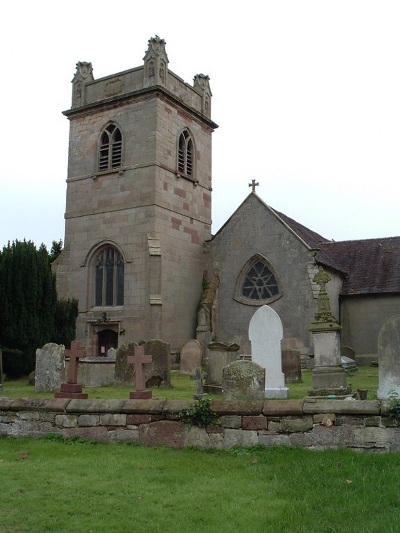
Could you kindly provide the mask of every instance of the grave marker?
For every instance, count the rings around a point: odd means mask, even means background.
[[[284,376],[282,369],[281,343],[283,336],[283,329],[281,320],[277,313],[267,305],[263,305],[256,311],[251,319],[249,326],[249,338],[251,342],[252,350],[252,361],[265,368],[265,398],[288,398],[288,389],[284,383]]]
[[[86,356],[86,350],[81,348],[80,347],[78,341],[71,341],[71,348],[65,350],[64,355],[69,357],[69,363],[67,383],[61,383],[60,392],[55,393],[55,398],[77,398],[84,399],[88,398],[88,394],[82,393],[82,385],[77,383],[78,369],[78,364],[79,358],[82,358]]]
[[[144,354],[144,345],[134,347],[134,356],[128,356],[127,359],[128,364],[133,364],[135,369],[135,380],[136,390],[130,393],[130,399],[148,399],[152,397],[152,391],[145,388],[145,375],[143,365],[148,364],[152,362],[152,356]]]
[[[400,315],[394,315],[386,321],[379,332],[378,341],[379,382],[379,387],[377,393],[378,399],[388,399],[392,394],[400,396]]]

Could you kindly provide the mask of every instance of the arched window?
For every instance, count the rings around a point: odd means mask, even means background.
[[[122,161],[122,135],[120,129],[112,123],[106,127],[101,136],[99,154],[99,171],[103,171],[115,169],[121,167]]]
[[[124,301],[124,263],[123,258],[119,251],[112,246],[106,246],[98,253],[94,261],[95,275],[94,306],[116,306],[123,305]]]
[[[236,284],[235,297],[236,300],[249,305],[261,305],[273,302],[282,296],[279,286],[277,275],[272,265],[260,254],[256,254],[243,267]]]
[[[193,140],[188,130],[184,130],[179,136],[178,145],[178,157],[177,166],[178,172],[189,177],[194,177],[194,145]]]

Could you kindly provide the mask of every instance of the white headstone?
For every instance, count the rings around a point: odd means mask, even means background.
[[[284,376],[282,369],[281,342],[283,337],[283,332],[282,323],[277,313],[267,305],[263,305],[254,314],[250,322],[249,329],[249,338],[251,342],[252,352],[252,360],[265,369],[265,398],[288,398],[288,388],[285,387]]]
[[[400,315],[394,315],[385,322],[380,331],[378,338],[378,352],[379,374],[379,387],[377,393],[378,399],[386,399],[390,398],[391,394],[395,393],[400,396]]]

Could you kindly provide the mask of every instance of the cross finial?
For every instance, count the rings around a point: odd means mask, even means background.
[[[250,188],[251,186],[252,188],[252,193],[255,193],[255,187],[260,185],[259,184],[255,179],[252,179],[252,182],[248,184]]]

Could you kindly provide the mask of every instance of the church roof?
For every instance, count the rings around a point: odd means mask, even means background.
[[[325,266],[333,268],[345,274],[345,279],[342,290],[342,295],[400,293],[400,237],[383,238],[335,242],[329,241],[321,242],[316,257],[317,262]]]
[[[267,205],[254,191],[245,200],[242,205],[250,198],[255,197],[300,239],[310,250],[316,250],[316,259],[317,263],[335,270],[341,274],[344,279],[341,294],[345,296],[367,294],[387,294],[400,293],[400,237],[395,237],[335,242],[327,239],[280,212]],[[229,218],[220,231],[228,224],[232,217]],[[239,211],[240,206],[235,212]]]
[[[329,242],[328,240],[320,235],[287,216],[271,208],[285,224],[307,244],[311,248],[318,248],[321,242]]]

